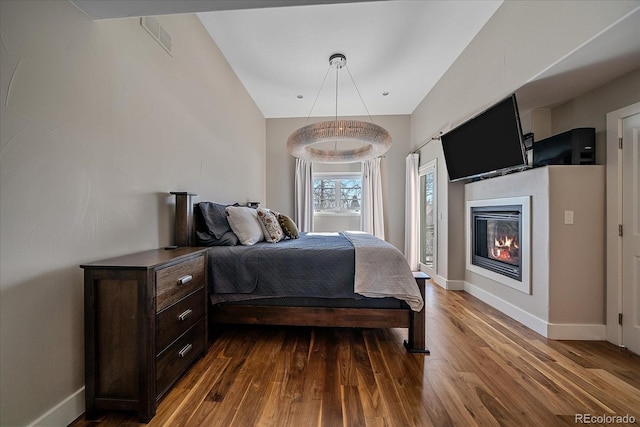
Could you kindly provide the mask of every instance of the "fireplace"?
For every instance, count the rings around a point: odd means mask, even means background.
[[[467,260],[467,270],[528,294],[531,292],[531,246],[530,195],[497,199],[469,200],[466,204],[467,240],[466,244]]]
[[[521,257],[520,248],[522,239],[521,230],[522,205],[510,205],[508,206],[491,206],[471,208],[472,264],[520,281],[522,277]]]

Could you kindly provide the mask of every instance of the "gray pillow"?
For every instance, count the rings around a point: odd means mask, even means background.
[[[221,239],[228,232],[232,231],[227,218],[226,205],[210,202],[201,202],[198,204],[204,223],[204,227],[206,232],[217,239]]]
[[[219,239],[205,232],[199,231],[197,232],[198,242],[200,246],[236,246],[239,242],[238,237],[231,231],[226,233]]]

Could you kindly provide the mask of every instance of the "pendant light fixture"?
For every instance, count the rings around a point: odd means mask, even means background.
[[[341,69],[346,68],[346,56],[340,53],[335,53],[329,57],[330,69],[336,68],[336,109],[335,120],[329,121],[324,121],[307,125],[293,132],[288,138],[287,147],[290,154],[296,158],[321,163],[347,163],[358,162],[379,157],[388,151],[392,143],[392,139],[388,131],[382,127],[373,123],[372,117],[367,110],[371,123],[357,120],[338,119],[338,76]],[[366,106],[349,71],[353,84],[366,110]],[[323,80],[320,90],[324,84]]]

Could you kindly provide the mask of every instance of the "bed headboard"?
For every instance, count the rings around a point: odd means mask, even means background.
[[[170,192],[176,197],[175,208],[175,216],[174,220],[175,230],[175,245],[188,247],[197,246],[196,241],[196,230],[193,201],[193,197],[198,194],[186,192]]]

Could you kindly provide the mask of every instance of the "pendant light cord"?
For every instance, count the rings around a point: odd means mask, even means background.
[[[359,90],[347,65],[345,65],[345,69],[346,68],[349,75],[359,97],[371,122],[371,123],[375,123],[367,107]]]
[[[366,105],[359,89],[346,63],[343,67],[336,67],[336,83],[335,106],[335,121],[339,120],[338,119],[338,92],[339,72],[340,68],[346,68],[348,74],[355,88],[361,102],[367,114],[371,123],[375,123],[375,122]],[[319,98],[319,96],[323,88],[332,65],[330,64],[327,70],[320,86],[308,115],[305,121],[305,125],[307,125],[312,113]]]
[[[324,77],[316,96],[308,115],[305,121],[305,125],[307,125],[318,99],[326,80],[328,75],[331,68],[331,64],[327,70]]]

